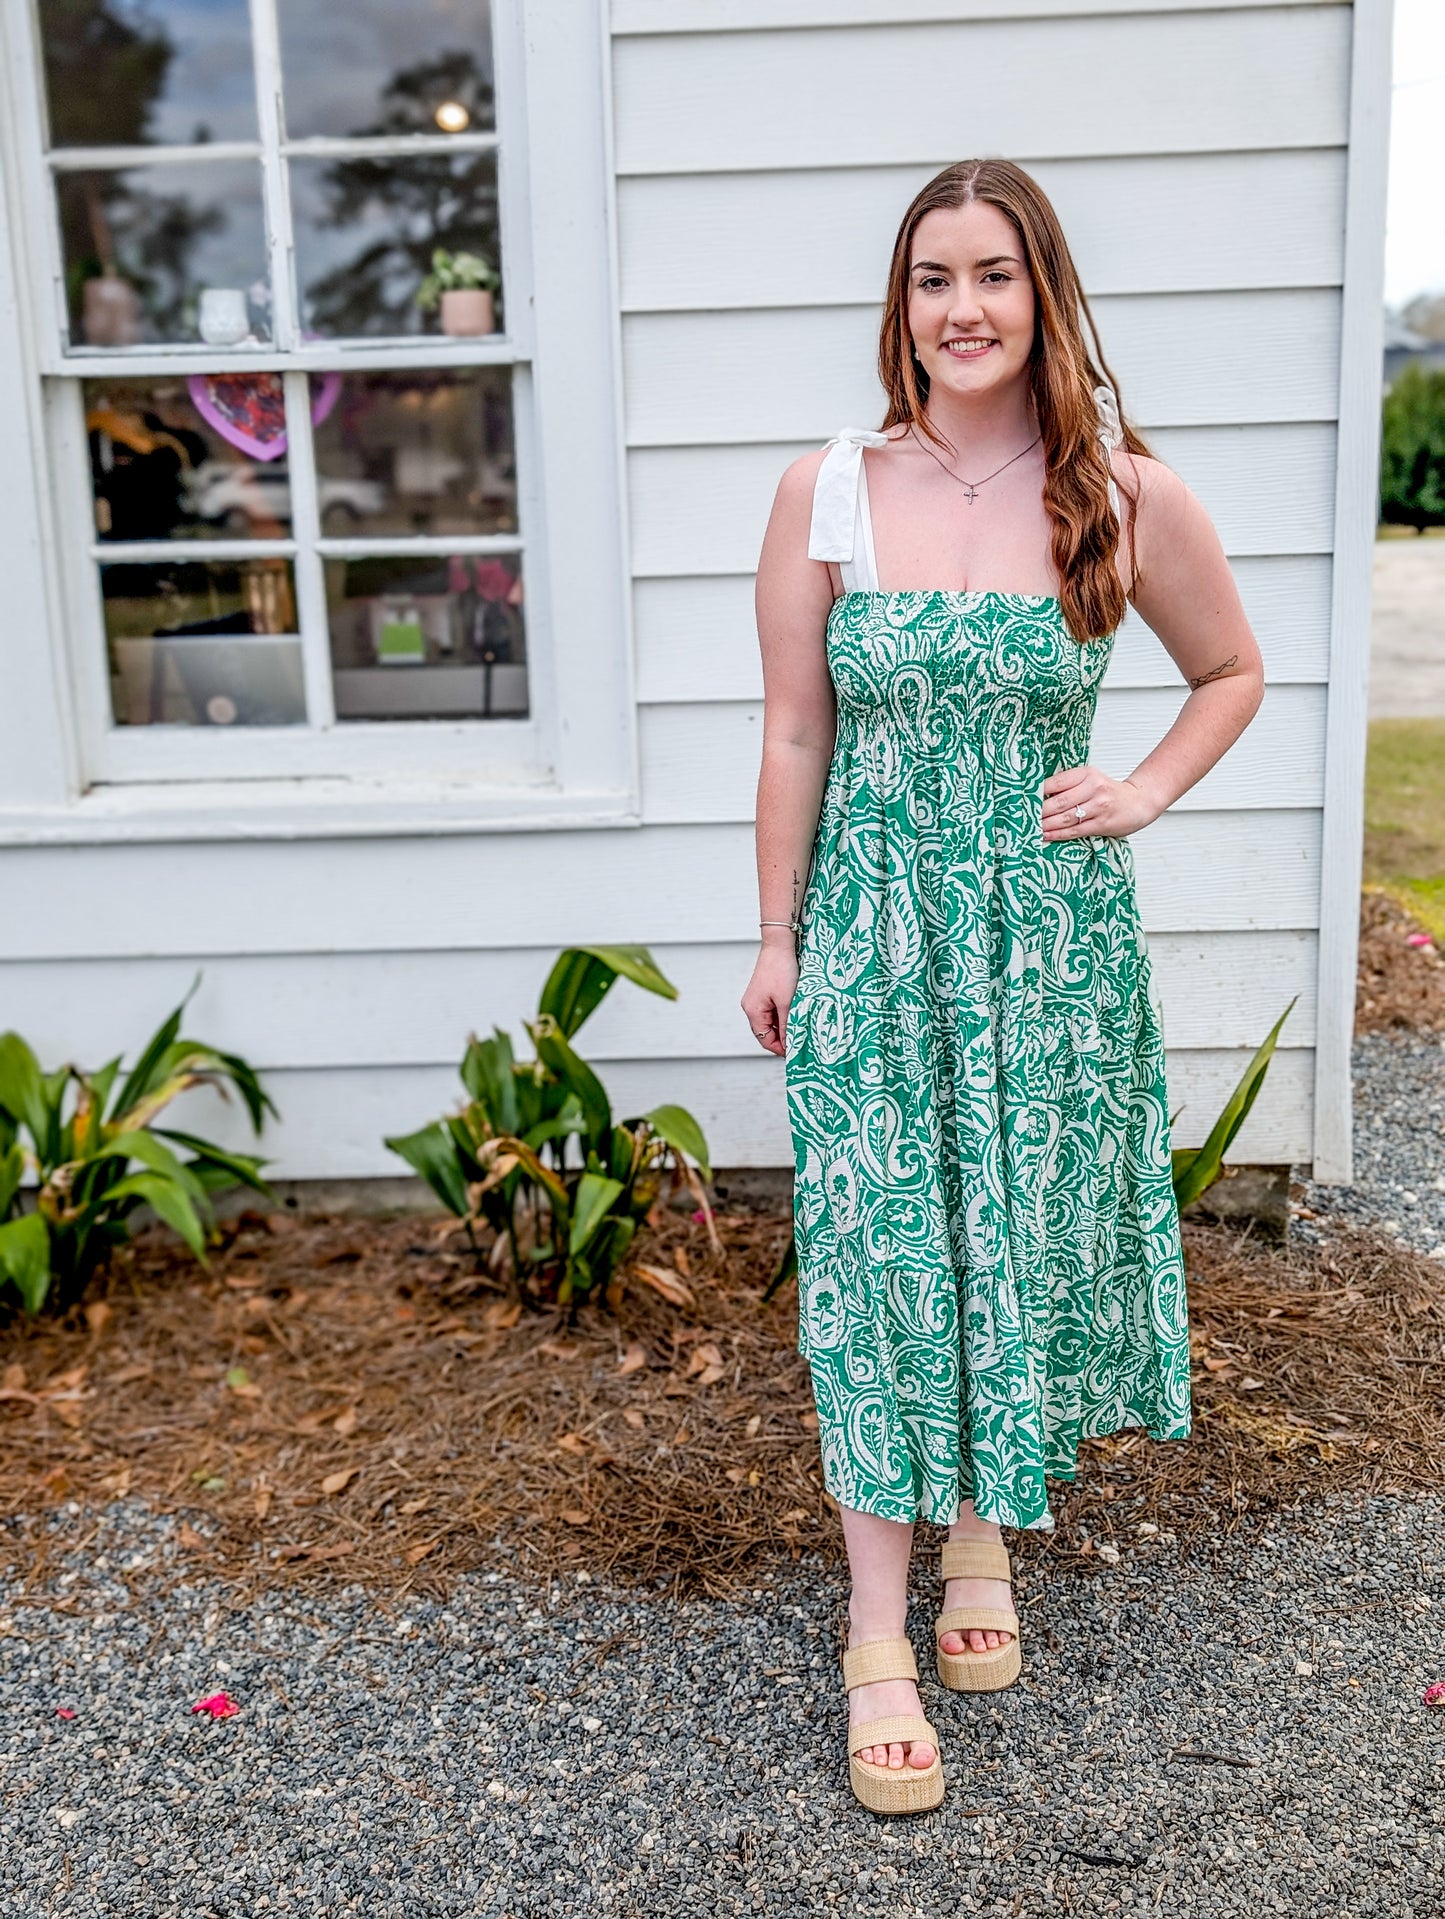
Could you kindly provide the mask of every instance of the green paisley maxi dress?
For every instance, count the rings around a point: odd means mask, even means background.
[[[1161,1014],[1136,901],[1132,846],[1123,838],[1041,839],[1041,782],[1056,770],[1087,761],[1096,700],[1114,640],[1077,644],[1055,598],[990,591],[878,591],[862,449],[883,436],[849,429],[829,444],[815,491],[809,555],[841,563],[845,589],[829,615],[825,642],[839,720],[800,916],[798,988],[786,1018],[786,1090],[794,1154],[800,1350],[811,1367],[825,1485],[841,1504],[900,1521],[951,1522],[969,1495],[980,1517],[1016,1527],[1052,1528],[1044,1477],[1073,1478],[1079,1439],[1139,1426],[1157,1439],[1186,1437],[1191,1427],[1185,1276],[1172,1176]]]

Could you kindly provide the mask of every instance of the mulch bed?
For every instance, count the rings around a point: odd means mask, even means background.
[[[1356,1035],[1385,1031],[1445,1032],[1445,959],[1427,930],[1390,894],[1373,888],[1362,893],[1355,1024]]]
[[[84,1307],[62,1321],[0,1328],[0,1509],[0,1573],[42,1579],[63,1545],[34,1520],[63,1500],[90,1507],[127,1493],[182,1516],[182,1569],[224,1574],[248,1594],[273,1584],[346,1583],[443,1593],[456,1574],[487,1565],[578,1571],[715,1594],[755,1578],[763,1564],[814,1549],[838,1558],[841,1538],[821,1481],[809,1380],[795,1350],[795,1296],[760,1303],[788,1230],[786,1217],[737,1211],[718,1217],[716,1241],[688,1214],[664,1214],[637,1256],[673,1299],[634,1277],[612,1311],[588,1306],[576,1318],[524,1313],[477,1268],[447,1223],[416,1216],[385,1220],[243,1216],[202,1273],[157,1232],[124,1253]],[[1238,1229],[1186,1223],[1195,1364],[1195,1433],[1161,1445],[1137,1431],[1086,1444],[1076,1483],[1056,1486],[1057,1533],[1027,1535],[1026,1549],[1077,1564],[1145,1524],[1199,1543],[1324,1489],[1408,1490],[1445,1473],[1445,1307],[1442,1266],[1386,1239],[1341,1226],[1323,1247],[1268,1248]]]

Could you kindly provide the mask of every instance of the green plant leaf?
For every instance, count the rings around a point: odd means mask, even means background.
[[[621,1183],[603,1175],[587,1173],[580,1177],[575,1194],[569,1234],[569,1253],[574,1257],[583,1252],[605,1219],[611,1207],[623,1190]]]
[[[461,1065],[461,1079],[471,1097],[483,1106],[494,1132],[511,1133],[518,1131],[519,1115],[514,1053],[509,1035],[498,1027],[487,1040],[471,1039]]]
[[[589,1145],[594,1145],[606,1135],[612,1123],[611,1104],[600,1079],[573,1049],[551,1015],[543,1014],[534,1022],[528,1022],[528,1028],[539,1056],[565,1089],[579,1100],[584,1116]]]
[[[26,1166],[25,1154],[21,1146],[16,1141],[0,1153],[0,1221],[6,1220],[16,1202]]]
[[[49,1290],[51,1280],[50,1235],[46,1222],[40,1215],[31,1213],[0,1225],[0,1276],[10,1280],[16,1287],[27,1312],[32,1315],[38,1312]]]
[[[15,1032],[0,1034],[0,1106],[29,1130],[38,1152],[43,1155],[49,1128],[49,1118],[38,1061],[27,1043]]]
[[[610,989],[617,977],[623,977],[664,998],[677,999],[677,990],[658,967],[645,946],[580,946],[564,949],[554,963],[539,1000],[538,1014],[551,1014],[566,1039],[572,1038]]]
[[[199,987],[201,976],[198,972],[182,1001],[155,1031],[117,1095],[112,1117],[129,1112],[165,1075],[160,1066],[177,1037],[185,1008]]]
[[[138,1161],[148,1169],[172,1181],[194,1200],[204,1206],[207,1202],[205,1189],[197,1177],[158,1135],[147,1131],[118,1134],[107,1142],[106,1153]]]
[[[196,1155],[188,1167],[210,1192],[224,1189],[225,1185],[244,1185],[271,1201],[275,1195],[260,1171],[267,1162],[261,1158],[220,1148],[201,1137],[173,1129],[155,1129],[155,1136],[171,1141]]]
[[[1175,1198],[1181,1210],[1208,1189],[1220,1175],[1224,1156],[1247,1116],[1263,1083],[1281,1029],[1297,1000],[1297,994],[1291,1000],[1253,1056],[1206,1140],[1174,1181]]]
[[[109,1189],[104,1196],[104,1204],[110,1208],[122,1201],[136,1201],[149,1205],[158,1217],[181,1237],[198,1260],[205,1262],[205,1231],[187,1191],[175,1182],[161,1175],[147,1171],[131,1175]]]
[[[387,1137],[384,1142],[388,1149],[398,1154],[420,1174],[437,1194],[449,1211],[460,1218],[467,1218],[470,1212],[466,1181],[457,1160],[455,1144],[446,1121],[437,1121],[407,1136]]]
[[[693,1116],[680,1106],[665,1103],[642,1115],[643,1120],[675,1151],[684,1153],[696,1162],[703,1177],[711,1180],[711,1171],[707,1144],[701,1128]]]

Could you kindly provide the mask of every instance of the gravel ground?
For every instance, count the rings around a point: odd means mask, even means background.
[[[107,1568],[173,1550],[168,1525],[122,1505],[56,1588],[9,1603],[0,1651],[1,1913],[15,1915],[426,1915],[909,1913],[1016,1913],[1438,1915],[1445,1874],[1445,1715],[1420,1704],[1424,1686],[1445,1668],[1444,1501],[1339,1500],[1283,1523],[1218,1568],[1181,1564],[1167,1535],[1144,1538],[1115,1565],[1042,1583],[1025,1562],[1017,1586],[1026,1638],[1025,1677],[1006,1694],[970,1700],[924,1681],[951,1779],[943,1808],[913,1821],[882,1821],[858,1807],[847,1790],[834,1633],[843,1591],[835,1573],[782,1579],[742,1604],[667,1601],[578,1583],[535,1593],[496,1573],[468,1579],[446,1604],[412,1602],[393,1615],[356,1590],[229,1611],[224,1591],[202,1587],[127,1607]],[[220,1722],[191,1716],[190,1705],[224,1686],[242,1710]],[[916,1644],[927,1646],[927,1604],[911,1620]]]
[[[1320,1214],[1333,1212],[1376,1223],[1418,1250],[1445,1258],[1445,1038],[1380,1032],[1357,1040],[1353,1049],[1354,1115],[1354,1181],[1349,1187],[1305,1182],[1305,1207]],[[1309,1236],[1310,1223],[1300,1222],[1301,1235]]]
[[[1304,1919],[1438,1919],[1445,1906],[1445,1712],[1423,1707],[1424,1686],[1445,1674],[1445,1496],[1406,1501],[1343,1495],[1284,1517],[1211,1563],[1182,1560],[1170,1534],[1142,1535],[1115,1565],[1050,1575],[1025,1551],[1015,1581],[1025,1632],[1025,1676],[1007,1693],[970,1699],[939,1688],[925,1657],[924,1704],[939,1729],[951,1786],[942,1809],[910,1821],[876,1819],[848,1793],[836,1634],[845,1593],[836,1569],[799,1566],[735,1602],[669,1602],[586,1579],[540,1590],[499,1571],[466,1578],[447,1601],[388,1605],[359,1590],[271,1595],[246,1608],[206,1581],[147,1595],[145,1570],[180,1552],[177,1523],[121,1502],[97,1517],[69,1507],[47,1522],[76,1543],[46,1587],[0,1593],[0,1919],[351,1914],[529,1919],[567,1915],[959,1915],[1296,1915]],[[1379,1036],[1357,1046],[1358,1186],[1308,1188],[1306,1207],[1382,1217],[1427,1252],[1445,1239],[1442,1044]],[[241,1711],[213,1722],[189,1708],[222,1687]],[[934,1594],[920,1589],[910,1629],[926,1655]]]

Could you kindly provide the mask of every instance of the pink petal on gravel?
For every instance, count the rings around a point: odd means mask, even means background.
[[[1436,1681],[1426,1688],[1423,1697],[1424,1704],[1428,1706],[1445,1706],[1445,1681]]]
[[[55,1716],[60,1719],[65,1720],[72,1720],[76,1718],[76,1713],[74,1709],[67,1707],[56,1708]]]
[[[696,1209],[691,1216],[693,1221],[697,1223],[701,1223],[705,1222],[707,1215],[702,1209]]]
[[[193,1713],[206,1712],[214,1719],[232,1716],[239,1712],[239,1706],[222,1690],[194,1705],[191,1709]]]
[[[1418,948],[1433,948],[1434,943],[1432,938],[1429,934],[1416,932],[1406,936],[1406,944]]]

